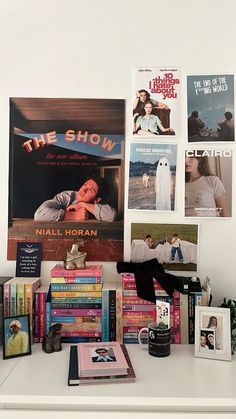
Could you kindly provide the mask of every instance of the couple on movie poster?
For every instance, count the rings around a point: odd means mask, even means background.
[[[174,136],[180,134],[180,89],[181,83],[180,76],[180,72],[178,68],[148,68],[138,68],[133,70],[132,87],[133,96],[132,97],[132,106],[133,124],[132,131],[134,136],[138,138],[143,137],[152,137],[157,138],[163,135]]]
[[[124,161],[124,100],[114,99],[60,99],[38,98],[10,98],[10,175],[8,259],[15,259],[17,242],[42,242],[42,260],[64,260],[67,251],[71,249],[72,244],[83,241],[83,250],[87,252],[87,260],[118,260],[123,258],[123,225],[124,213],[123,209]]]
[[[187,77],[188,115],[188,142],[231,142],[235,141],[234,126],[234,76],[229,74],[216,75],[192,75]]]

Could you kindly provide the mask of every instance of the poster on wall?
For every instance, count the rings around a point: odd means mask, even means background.
[[[231,142],[235,140],[234,129],[234,75],[193,75],[187,77],[187,92],[188,114],[188,142]]]
[[[180,113],[181,109],[180,102],[180,90],[181,82],[179,69],[174,67],[156,68],[148,68],[138,68],[133,70],[132,79],[132,106],[133,124],[132,129],[134,137],[152,137],[158,139],[158,135],[180,135]]]
[[[17,242],[42,242],[42,260],[63,260],[71,245],[83,239],[88,261],[115,261],[123,258],[123,231],[124,209],[123,203],[124,183],[124,100],[110,99],[10,98],[10,147],[8,259],[15,260]]]
[[[164,269],[175,271],[197,271],[198,249],[198,224],[177,224],[131,223],[131,237],[130,258],[132,262],[142,262],[156,258],[159,263],[163,264]]]
[[[177,148],[176,144],[135,143],[133,142],[130,146],[129,179],[128,209],[150,210],[163,211],[175,211],[175,206],[176,162]]]
[[[228,149],[200,149],[202,150],[197,149],[185,150],[185,217],[232,217],[232,151]]]

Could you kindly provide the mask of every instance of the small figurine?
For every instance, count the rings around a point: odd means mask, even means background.
[[[80,246],[84,246],[85,242],[82,240],[77,244],[73,244],[71,250],[67,252],[66,258],[64,261],[64,268],[69,270],[72,269],[85,269],[86,267],[85,261],[87,254],[86,252],[81,252],[79,249]]]
[[[50,327],[48,335],[44,336],[42,343],[42,348],[45,353],[51,353],[56,351],[60,351],[62,350],[61,341],[61,332],[62,324],[58,323],[56,323]]]

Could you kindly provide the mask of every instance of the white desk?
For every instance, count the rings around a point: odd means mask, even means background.
[[[201,414],[201,419],[205,413],[208,418],[214,417],[215,412],[221,412],[220,418],[224,418],[226,414],[236,418],[236,357],[230,362],[194,358],[194,345],[172,345],[170,357],[164,358],[157,358],[150,356],[144,348],[137,345],[127,345],[128,350],[137,376],[135,383],[106,384],[69,387],[67,383],[69,356],[69,345],[63,345],[63,351],[51,354],[45,354],[41,349],[41,345],[35,343],[32,348],[32,355],[12,360],[0,360],[0,371],[15,360],[14,369],[8,368],[7,377],[0,382],[0,419],[2,412],[4,418],[8,419],[8,414],[16,412],[24,414],[24,418],[32,417],[39,418],[38,413],[44,411],[43,418],[56,418],[61,419],[63,412],[67,418],[100,418],[113,417],[131,418],[135,415],[136,419],[148,416],[171,418],[183,417],[183,413],[189,418],[197,413]]]

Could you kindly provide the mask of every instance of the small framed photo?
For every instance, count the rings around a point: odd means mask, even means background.
[[[226,308],[195,306],[195,357],[210,358],[218,360],[222,360],[231,361],[231,337],[230,314],[230,309]]]
[[[29,315],[19,315],[21,316],[7,317],[3,319],[3,332],[4,336],[3,343],[3,359],[13,358],[16,357],[30,355],[31,353],[30,329],[29,322]]]

